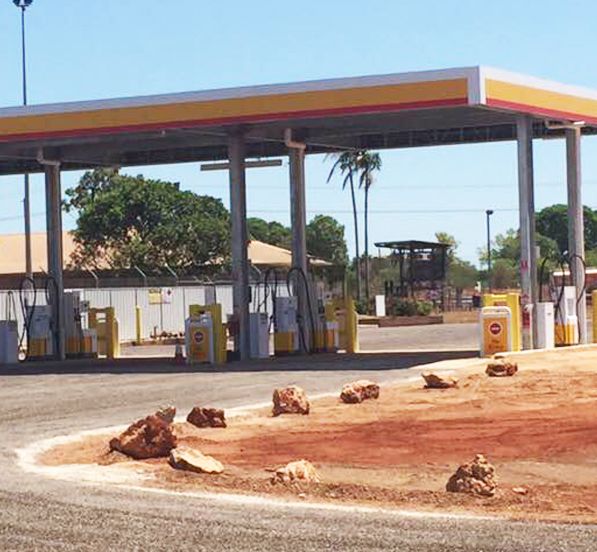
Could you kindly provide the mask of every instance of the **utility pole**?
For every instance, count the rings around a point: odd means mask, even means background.
[[[491,290],[491,243],[490,220],[490,216],[495,212],[489,208],[486,212],[486,219],[487,241],[487,272],[488,286]]]
[[[25,235],[25,273],[28,278],[32,278],[33,273],[32,270],[31,233],[30,196],[30,190],[29,173],[24,173],[24,197],[23,202]],[[21,11],[21,38],[22,60],[22,89],[23,105],[27,106],[27,89],[26,66],[26,51],[25,28],[25,13],[27,8],[32,4],[33,0],[13,0],[13,2]]]

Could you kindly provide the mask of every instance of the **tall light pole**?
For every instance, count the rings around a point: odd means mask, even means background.
[[[491,243],[490,222],[490,218],[494,211],[489,209],[486,212],[486,218],[487,240],[487,269],[488,287],[491,288]]]
[[[29,174],[25,172],[24,179],[24,197],[23,202],[25,234],[25,272],[27,277],[32,278],[31,234],[30,199],[30,191]],[[32,4],[33,0],[13,0],[14,5],[18,7],[21,11],[21,36],[22,58],[22,83],[23,105],[27,106],[27,91],[26,68],[26,52],[25,29],[25,13],[27,8]]]

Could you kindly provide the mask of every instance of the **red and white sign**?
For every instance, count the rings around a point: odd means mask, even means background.
[[[494,322],[490,324],[489,329],[490,333],[495,336],[499,335],[502,331],[502,326],[499,322]]]

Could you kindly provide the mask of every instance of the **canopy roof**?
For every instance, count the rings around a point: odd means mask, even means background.
[[[0,174],[41,171],[38,158],[61,161],[63,169],[154,164],[227,159],[227,134],[243,129],[247,137],[247,156],[252,157],[278,156],[288,153],[284,143],[284,128],[293,127],[296,137],[308,143],[307,152],[313,153],[350,148],[382,149],[515,139],[515,118],[523,113],[537,119],[533,132],[537,137],[562,134],[562,130],[546,128],[545,121],[584,122],[583,134],[597,132],[597,92],[485,67],[461,68],[350,78],[116,99],[6,108],[0,109]]]

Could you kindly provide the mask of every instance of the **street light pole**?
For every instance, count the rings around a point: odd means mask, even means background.
[[[25,273],[28,278],[32,278],[32,263],[31,240],[30,192],[29,174],[25,173],[24,178],[24,197],[23,202],[25,235]],[[26,8],[32,4],[33,0],[13,0],[14,5],[21,9],[21,36],[22,58],[22,83],[23,105],[27,106],[27,91],[26,68],[26,51],[25,28],[25,14]]]
[[[491,242],[490,221],[490,217],[495,211],[488,209],[486,212],[486,217],[487,239],[487,272],[488,286],[491,290]]]

